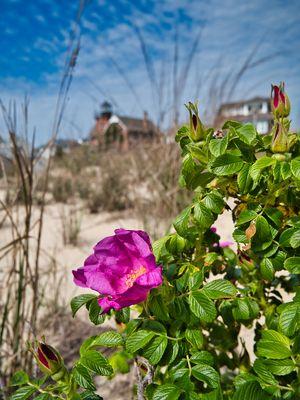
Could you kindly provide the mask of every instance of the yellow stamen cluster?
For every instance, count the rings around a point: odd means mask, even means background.
[[[140,268],[134,271],[132,271],[126,276],[125,283],[128,288],[132,287],[136,279],[145,273],[146,273],[146,268],[143,266],[140,267]]]

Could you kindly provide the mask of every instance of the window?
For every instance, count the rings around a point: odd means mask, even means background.
[[[268,131],[269,126],[268,125],[268,121],[257,121],[256,126],[257,131],[261,134],[266,134]]]

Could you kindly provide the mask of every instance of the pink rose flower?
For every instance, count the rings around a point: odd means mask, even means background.
[[[106,313],[111,309],[119,310],[125,307],[142,302],[147,298],[150,290],[162,284],[162,270],[161,266],[157,266],[148,234],[140,230],[133,230],[117,229],[114,236],[110,236],[105,238],[95,245],[93,254],[86,259],[83,267],[73,271],[74,283],[79,286],[89,288],[96,291],[101,295],[98,302],[104,313]]]

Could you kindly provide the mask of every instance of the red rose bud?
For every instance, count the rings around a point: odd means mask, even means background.
[[[200,120],[198,113],[198,107],[196,103],[194,104],[190,102],[189,101],[188,105],[185,105],[189,112],[190,118],[190,136],[193,141],[198,141],[204,138],[204,132],[205,130],[203,125],[201,121]]]
[[[274,153],[284,153],[289,151],[290,145],[289,141],[288,132],[285,126],[280,122],[275,122],[275,124],[273,128],[272,129],[272,136],[271,151]]]
[[[55,381],[62,380],[65,376],[67,372],[63,362],[62,358],[58,352],[51,346],[43,342],[36,342],[30,345],[29,349],[33,354],[41,371],[46,374],[52,377]]]
[[[284,83],[282,83],[278,86],[276,85],[272,85],[271,100],[271,108],[273,113],[276,118],[286,117],[289,115],[290,111],[290,101],[287,95],[284,90]]]

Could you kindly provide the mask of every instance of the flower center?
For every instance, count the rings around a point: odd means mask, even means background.
[[[125,283],[128,288],[131,288],[133,285],[136,279],[138,278],[145,273],[146,273],[146,268],[143,266],[142,266],[137,269],[138,270],[132,271],[126,275]]]

